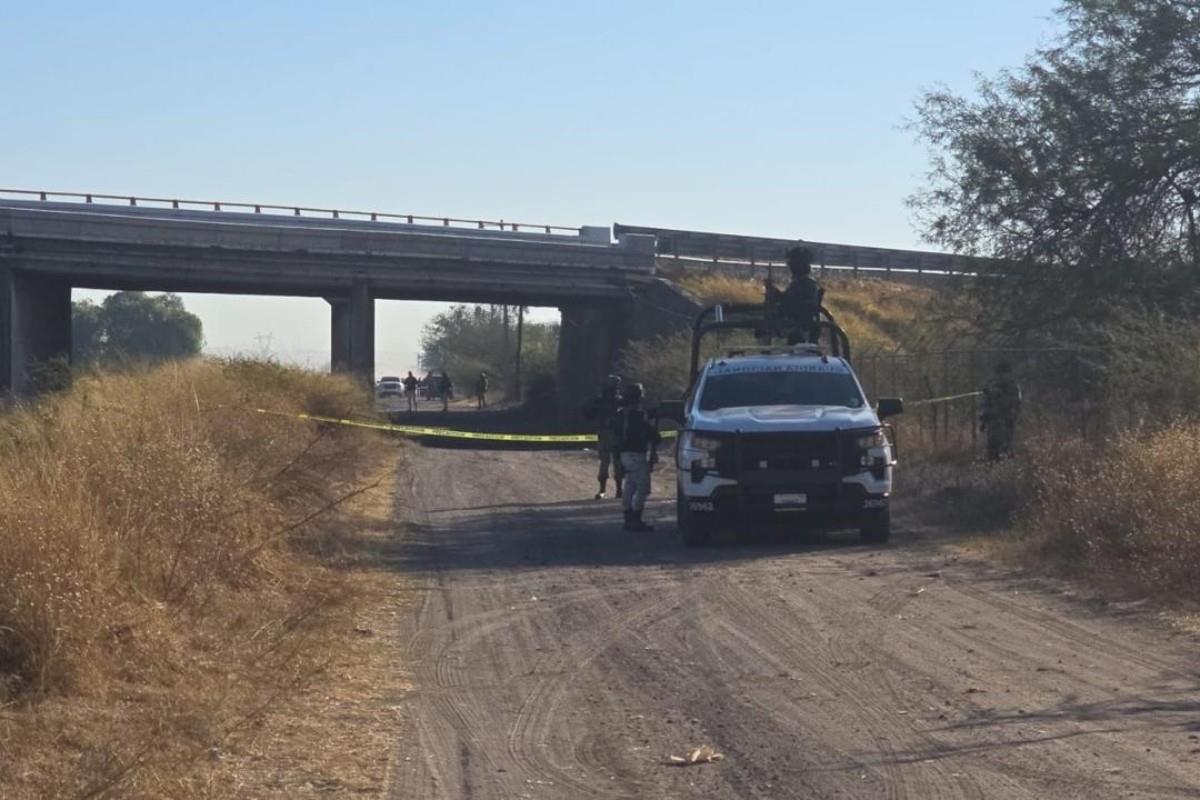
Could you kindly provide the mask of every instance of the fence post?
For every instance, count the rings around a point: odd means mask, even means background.
[[[950,381],[949,376],[949,361],[950,355],[948,350],[943,350],[942,377],[942,391],[941,396],[948,396],[954,393],[949,390]],[[943,434],[943,441],[948,443],[950,429],[949,420],[952,409],[947,405],[942,414]]]
[[[978,397],[973,395],[970,399],[970,417],[968,421],[969,425],[971,443],[973,452],[977,451],[978,445]],[[973,347],[969,352],[968,370],[970,383],[970,392],[978,391],[977,364],[977,350]]]

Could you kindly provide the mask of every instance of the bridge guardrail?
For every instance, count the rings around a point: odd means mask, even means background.
[[[309,216],[313,218],[352,219],[375,222],[381,221],[414,224],[429,224],[481,230],[520,231],[550,235],[579,236],[582,228],[569,226],[436,216],[274,204],[200,200],[82,192],[70,192],[0,188],[0,197],[15,195],[20,199],[32,199],[47,202],[59,201],[106,205],[120,204],[135,207],[166,208],[174,210],[199,210],[217,212],[228,210],[248,211],[258,214],[284,214],[296,217]]]
[[[991,259],[938,252],[850,245],[794,239],[783,239],[617,224],[613,226],[614,235],[619,237],[625,234],[648,234],[656,237],[656,249],[659,259],[670,259],[683,265],[705,263],[722,267],[759,269],[783,265],[786,260],[786,250],[797,245],[804,245],[813,252],[815,269],[846,271],[878,275],[898,273],[916,276],[976,276],[993,272],[999,263]]]

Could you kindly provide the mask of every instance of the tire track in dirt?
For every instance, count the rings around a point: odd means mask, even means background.
[[[415,798],[918,798],[1200,798],[1200,744],[1186,737],[1200,726],[1200,672],[1194,648],[1037,591],[1014,592],[1004,575],[943,561],[936,546],[905,541],[881,551],[820,540],[811,544],[686,550],[677,545],[671,519],[659,518],[660,532],[641,536],[621,532],[614,502],[589,502],[594,464],[578,453],[491,453],[477,462],[470,451],[414,450],[409,574],[425,589],[404,625],[413,690],[402,706],[413,737],[401,746],[392,797]],[[721,763],[683,769],[664,767],[664,756],[705,742],[728,755]]]

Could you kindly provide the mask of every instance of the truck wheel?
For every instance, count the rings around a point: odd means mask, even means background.
[[[696,547],[708,545],[711,539],[711,532],[708,525],[701,521],[696,519],[694,514],[687,509],[685,497],[677,490],[677,524],[683,544],[688,547]]]
[[[890,512],[889,508],[870,512],[863,516],[860,525],[860,538],[863,544],[885,544],[890,538],[891,533]]]

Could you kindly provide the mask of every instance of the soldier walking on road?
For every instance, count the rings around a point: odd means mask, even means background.
[[[653,527],[642,521],[644,507],[651,490],[651,473],[656,457],[656,449],[661,437],[641,405],[645,390],[639,382],[626,387],[622,395],[622,406],[619,414],[620,428],[620,460],[625,472],[624,485],[624,530],[639,532],[653,531]]]
[[[1013,378],[1011,364],[1003,361],[996,365],[995,373],[982,390],[982,398],[980,420],[981,429],[986,435],[987,457],[989,461],[995,462],[1012,455],[1015,435],[1015,426],[1021,410],[1022,394],[1019,386]]]
[[[817,323],[824,292],[811,274],[813,255],[807,247],[798,246],[789,249],[786,254],[788,266],[791,273],[791,282],[786,289],[781,291],[769,279],[765,284],[767,309],[778,309],[780,321],[776,324],[786,336],[789,345],[815,341],[819,334]]]
[[[417,411],[417,391],[419,382],[410,369],[402,382],[407,403],[407,411],[412,412]]]
[[[597,452],[599,459],[599,470],[597,475],[599,487],[594,499],[602,499],[606,497],[610,463],[613,469],[616,489],[616,497],[621,498],[623,493],[622,484],[624,477],[624,469],[621,463],[619,447],[619,414],[621,403],[621,378],[616,375],[608,375],[598,396],[591,399],[584,410],[584,418],[595,423],[597,434]]]

